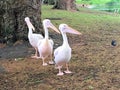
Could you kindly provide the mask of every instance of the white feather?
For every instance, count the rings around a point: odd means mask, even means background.
[[[71,57],[71,48],[70,48],[66,34],[67,33],[80,34],[81,34],[81,33],[74,29],[70,27],[66,24],[60,24],[59,27],[59,31],[60,29],[63,38],[63,42],[62,46],[61,46],[56,49],[55,48],[54,54],[54,58],[55,56],[54,60],[57,66],[61,66],[61,62],[62,64],[66,64],[70,61]]]
[[[30,19],[27,17],[26,16],[25,20],[29,30],[28,34],[28,38],[31,45],[35,48],[37,48],[37,44],[39,40],[43,39],[43,36],[41,34],[37,34],[33,33],[32,29],[33,31],[35,29],[31,22],[30,23]]]

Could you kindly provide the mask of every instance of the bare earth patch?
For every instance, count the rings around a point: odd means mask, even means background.
[[[31,46],[27,43],[20,43],[14,46],[1,48],[0,51],[0,58],[1,56],[0,65],[0,89],[3,90],[119,90],[120,88],[120,50],[119,41],[117,45],[117,46],[114,47],[110,44],[113,34],[112,32],[104,32],[98,31],[100,32],[92,32],[91,34],[81,35],[83,36],[68,35],[69,39],[69,42],[72,49],[72,57],[69,66],[71,71],[75,72],[71,74],[66,74],[63,76],[57,76],[58,71],[59,70],[55,69],[54,65],[49,65],[45,67],[42,66],[42,62],[41,59],[32,59],[31,60],[30,55],[34,53],[34,51]],[[62,41],[61,37],[60,37],[53,41],[55,41],[55,48],[62,44],[61,40]]]

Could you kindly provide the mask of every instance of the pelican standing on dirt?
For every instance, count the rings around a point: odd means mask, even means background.
[[[63,38],[63,42],[62,46],[59,47],[55,49],[54,54],[55,59],[54,57],[55,65],[55,66],[58,70],[59,68],[59,73],[56,75],[64,75],[64,74],[61,70],[62,66],[65,65],[66,67],[66,71],[63,72],[68,73],[72,73],[70,70],[69,72],[68,63],[70,61],[71,57],[71,48],[70,48],[66,34],[67,33],[69,33],[81,35],[81,33],[74,29],[70,27],[66,24],[60,24],[59,27],[59,31],[60,29]]]
[[[28,38],[30,43],[35,50],[35,55],[31,57],[33,58],[37,58],[38,57],[38,53],[37,44],[39,40],[43,39],[43,36],[40,34],[36,34],[32,32],[35,31],[35,29],[31,22],[30,23],[30,19],[31,18],[27,17],[26,16],[25,21],[27,25],[29,30],[28,34]],[[32,31],[32,30],[33,30],[34,31]]]
[[[43,61],[42,65],[45,66],[48,64],[46,62],[45,64],[45,60],[49,55],[51,60],[50,62],[49,60],[49,64],[54,64],[53,60],[52,60],[53,46],[54,43],[53,40],[49,39],[48,27],[49,28],[50,28],[57,32],[58,33],[60,33],[58,29],[53,25],[49,19],[45,19],[44,21],[43,19],[43,27],[45,32],[45,36],[43,40],[41,40],[38,42],[38,46],[39,58],[42,58],[42,63]]]

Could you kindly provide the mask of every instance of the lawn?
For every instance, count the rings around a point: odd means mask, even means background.
[[[69,41],[69,43],[72,49],[72,57],[70,62],[69,63],[70,70],[74,73],[70,74],[66,74],[62,76],[57,76],[58,71],[59,70],[55,69],[54,65],[49,65],[44,67],[43,68],[41,59],[32,59],[28,54],[24,57],[17,58],[1,59],[0,62],[1,67],[0,70],[1,70],[0,75],[0,89],[3,90],[119,90],[120,88],[120,29],[120,15],[118,14],[104,12],[86,9],[84,8],[80,8],[79,11],[72,11],[56,10],[50,9],[53,7],[48,5],[49,6],[42,6],[42,17],[41,15],[42,20],[46,18],[52,19],[51,20],[51,21],[57,28],[61,23],[65,23],[82,33],[80,36],[76,35],[67,34]],[[53,32],[50,32],[51,39],[52,37],[53,39],[55,44],[54,48],[56,48],[60,45],[62,44],[62,36]],[[27,53],[33,51],[32,47],[27,44],[28,45],[26,54]],[[117,44],[116,46],[112,46],[111,43],[112,40],[116,40]],[[19,47],[20,51],[21,50],[23,49]],[[65,69],[64,67],[63,70]]]

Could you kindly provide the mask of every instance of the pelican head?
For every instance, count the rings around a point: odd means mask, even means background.
[[[66,24],[60,24],[59,26],[59,30],[63,33],[69,33],[81,35],[81,33],[74,29],[70,27]]]
[[[30,18],[29,17],[25,17],[25,22],[27,23],[28,27],[29,28],[30,28],[35,31],[35,28],[30,21]]]
[[[60,33],[58,29],[53,25],[49,19],[45,19],[44,21],[43,19],[43,26],[44,24],[46,28],[50,28],[57,32],[58,33]]]
[[[29,17],[25,17],[25,21],[27,22],[31,20],[30,19]]]

